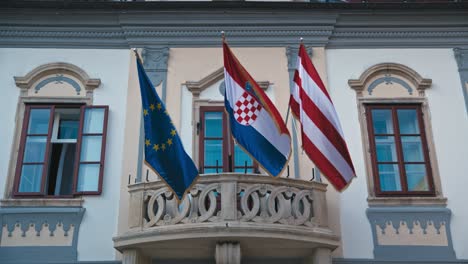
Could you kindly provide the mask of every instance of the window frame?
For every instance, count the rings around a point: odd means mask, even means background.
[[[217,173],[234,172],[236,168],[235,164],[235,148],[234,150],[235,143],[233,139],[229,130],[228,121],[228,115],[225,111],[224,106],[200,106],[199,115],[199,128],[198,126],[199,146],[198,152],[199,170],[202,175],[206,167],[204,163],[205,159],[204,155],[205,149],[205,143],[204,145],[205,138],[204,127],[205,113],[210,112],[222,112],[222,126],[223,124],[222,135],[223,149],[222,154],[223,162],[222,166],[217,166],[223,169]],[[247,169],[251,169],[254,171],[251,173],[259,173],[258,168],[258,163],[246,152],[253,161],[253,166],[247,166]],[[231,147],[231,160],[229,160],[229,155],[228,150],[229,144]],[[215,140],[221,140],[218,138],[211,138]],[[216,169],[216,166],[209,166],[212,167]]]
[[[374,183],[374,192],[377,197],[403,197],[426,196],[436,196],[436,193],[432,171],[431,161],[429,153],[429,147],[426,134],[422,108],[422,104],[414,103],[403,104],[387,103],[364,103],[367,123],[367,131],[368,135],[371,159],[371,164]],[[402,187],[401,191],[381,191],[380,179],[378,169],[378,165],[377,158],[374,127],[373,125],[372,112],[373,109],[391,109],[394,134],[390,135],[395,138],[395,145],[397,157],[397,164],[399,169],[400,179]],[[417,114],[417,120],[419,128],[419,134],[404,134],[404,136],[416,135],[421,137],[421,142],[424,160],[424,162],[418,162],[413,164],[424,164],[426,169],[427,179],[429,190],[427,191],[408,191],[407,177],[406,173],[405,164],[412,164],[412,162],[405,162],[403,158],[403,153],[401,136],[397,114],[397,109],[415,109]],[[385,136],[385,134],[379,135],[377,136]]]
[[[24,103],[24,111],[20,135],[18,153],[15,169],[13,184],[13,190],[11,194],[13,198],[22,198],[55,199],[72,198],[81,195],[100,195],[102,191],[102,187],[104,167],[105,150],[107,134],[108,110],[108,106],[88,105],[84,102],[58,103]],[[55,119],[54,116],[56,108],[80,108],[80,122],[76,145],[74,165],[72,179],[72,194],[66,195],[50,195],[46,194],[46,185],[47,173],[50,163],[51,140],[53,132]],[[77,170],[76,165],[76,160],[79,160],[81,148],[81,134],[82,124],[84,121],[84,110],[87,108],[106,108],[103,123],[103,131],[102,136],[100,169],[98,191],[92,192],[76,192],[76,183],[78,175],[75,175]],[[44,159],[41,178],[41,187],[40,192],[20,192],[19,187],[21,176],[27,138],[28,136],[29,121],[32,109],[50,109],[50,113],[49,120],[46,147],[44,155]],[[46,136],[41,134],[34,134],[34,136]]]
[[[74,164],[73,183],[73,195],[100,195],[102,192],[103,178],[104,172],[105,158],[105,154],[107,135],[108,117],[109,107],[106,105],[82,105],[80,108],[80,121],[77,139],[77,146],[75,160]],[[99,176],[98,183],[98,191],[77,191],[79,172],[79,168],[80,164],[95,164],[98,163],[100,166]],[[86,136],[93,136],[100,135],[102,136],[101,145],[101,153],[99,162],[81,162],[80,160],[83,134]],[[104,113],[103,128],[102,133],[83,133],[85,113],[86,109],[104,109]]]

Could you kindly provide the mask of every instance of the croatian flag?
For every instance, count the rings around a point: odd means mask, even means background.
[[[275,176],[280,175],[289,159],[291,151],[291,141],[289,132],[278,111],[264,92],[239,62],[228,47],[227,43],[223,42],[224,66],[226,94],[225,95],[225,107],[229,116],[230,128],[233,136],[238,144],[244,148],[270,175]]]
[[[290,98],[290,104],[292,112],[300,121],[302,126],[302,145],[304,150],[309,157],[336,189],[340,191],[345,188],[355,175],[355,171],[344,137],[337,114],[332,101],[310,58],[309,57],[303,44],[301,44],[297,61],[297,68],[295,72],[294,79],[295,86]]]

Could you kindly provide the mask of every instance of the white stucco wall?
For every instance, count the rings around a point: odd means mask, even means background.
[[[468,230],[465,225],[468,220],[468,211],[466,207],[466,194],[468,164],[465,159],[468,155],[468,123],[458,71],[452,49],[379,49],[367,50],[363,49],[353,50],[327,50],[328,79],[330,92],[342,124],[344,132],[356,170],[358,178],[341,195],[341,223],[344,258],[373,258],[373,245],[370,227],[365,211],[368,206],[366,199],[368,195],[365,171],[364,157],[360,131],[356,98],[355,93],[347,84],[349,79],[356,79],[368,68],[378,63],[391,62],[403,64],[418,72],[422,77],[432,79],[433,85],[425,92],[428,98],[429,108],[442,187],[443,195],[448,198],[448,208],[452,210],[452,219],[451,223],[453,243],[457,257],[461,259],[468,259]]]
[[[90,260],[113,260],[115,256],[112,239],[117,233],[117,225],[120,184],[121,167],[123,157],[124,127],[126,107],[126,96],[128,83],[129,61],[129,50],[103,50],[53,49],[0,49],[0,119],[1,123],[0,130],[1,147],[0,152],[0,197],[3,197],[15,126],[15,116],[18,102],[19,90],[16,86],[13,77],[18,76],[23,76],[39,65],[55,62],[65,62],[73,64],[81,68],[92,78],[100,78],[102,83],[94,92],[94,105],[109,105],[109,114],[103,188],[102,194],[98,196],[84,196],[84,205],[86,209],[80,229],[78,244],[78,260],[83,261]]]

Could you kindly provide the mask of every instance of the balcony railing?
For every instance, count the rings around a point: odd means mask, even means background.
[[[135,184],[129,186],[130,197],[129,210],[129,227],[128,231],[115,238],[115,247],[120,250],[128,248],[137,248],[142,245],[147,248],[152,242],[156,248],[160,242],[176,241],[179,246],[185,240],[204,238],[204,241],[210,240],[215,242],[224,240],[237,241],[247,238],[260,242],[264,239],[270,242],[277,240],[300,242],[302,247],[314,248],[318,246],[333,249],[338,245],[338,239],[328,227],[326,199],[326,184],[295,179],[275,178],[269,176],[236,174],[202,175],[182,202],[178,204],[173,193],[161,181]],[[253,252],[256,245],[249,245],[249,255]],[[157,251],[152,251],[153,257],[159,257]],[[166,249],[164,257],[168,254]]]

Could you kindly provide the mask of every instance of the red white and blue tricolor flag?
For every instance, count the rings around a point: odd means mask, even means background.
[[[355,175],[355,171],[353,165],[344,137],[337,114],[332,101],[310,58],[309,57],[303,44],[301,44],[297,61],[297,68],[295,72],[294,79],[295,86],[290,98],[290,104],[292,112],[300,121],[302,126],[302,146],[304,150],[309,157],[335,188],[340,191],[345,188]]]
[[[278,111],[265,93],[240,63],[229,48],[227,44],[223,41],[224,66],[226,94],[225,95],[225,107],[229,117],[231,133],[238,144],[242,147],[272,176],[278,176],[284,169],[289,159],[291,151],[291,140],[289,132]]]

